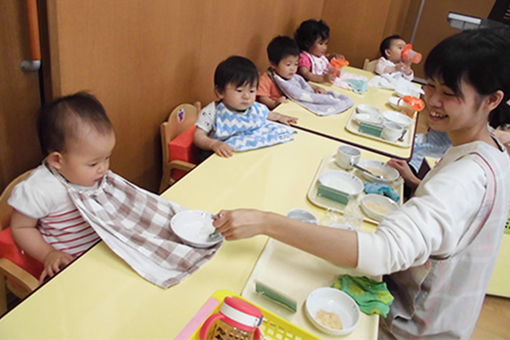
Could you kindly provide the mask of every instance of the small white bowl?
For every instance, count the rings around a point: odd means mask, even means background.
[[[176,235],[186,244],[199,248],[208,248],[222,241],[222,237],[212,240],[208,239],[209,234],[215,231],[213,224],[213,214],[207,211],[195,210],[184,210],[174,215],[171,220],[170,223],[171,228]]]
[[[356,111],[359,113],[380,114],[381,112],[382,111],[378,108],[372,105],[364,104],[359,104],[358,106],[357,104]]]
[[[354,119],[359,123],[364,122],[364,123],[380,125],[382,124],[382,118],[378,113],[377,115],[369,113],[359,113],[354,116]]]
[[[287,217],[307,223],[318,224],[318,219],[314,214],[307,210],[303,209],[296,208],[288,211],[286,215]]]
[[[410,83],[401,82],[403,83],[398,83],[395,89],[396,94],[401,97],[407,96],[411,96],[415,97],[420,98],[421,94],[425,94],[424,93],[423,89],[418,86],[416,86],[409,82]]]
[[[362,210],[368,217],[373,219],[377,221],[381,221],[385,216],[394,211],[398,209],[399,206],[392,200],[389,198],[381,195],[375,194],[368,194],[360,200],[360,205]]]
[[[372,172],[373,174],[378,175],[383,177],[382,179],[373,176],[363,171],[359,171],[364,178],[370,181],[386,184],[392,183],[400,177],[399,172],[394,168],[381,161],[370,159],[363,159],[358,162],[359,166],[363,168]]]
[[[391,122],[396,124],[403,128],[406,128],[410,126],[413,122],[411,118],[404,114],[396,111],[385,111],[382,113],[383,119],[387,122]]]
[[[340,170],[328,170],[319,175],[319,182],[323,185],[330,188],[335,190],[340,191],[350,196],[355,196],[362,192],[364,188],[363,182],[356,176],[350,173]]]
[[[342,291],[335,288],[324,287],[313,290],[309,295],[305,303],[305,310],[307,316],[314,326],[325,333],[332,335],[345,335],[350,333],[357,327],[360,317],[360,309],[354,300],[348,295]],[[339,319],[343,327],[340,329],[328,327],[317,318],[317,315],[321,310],[327,313],[333,313]]]

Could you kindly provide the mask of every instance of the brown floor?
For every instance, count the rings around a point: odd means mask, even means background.
[[[490,296],[486,296],[482,311],[472,336],[470,340],[495,340],[510,339],[510,298],[505,298]]]

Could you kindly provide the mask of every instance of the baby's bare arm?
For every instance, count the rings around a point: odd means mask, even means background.
[[[321,83],[331,83],[334,81],[335,75],[331,73],[329,73],[322,75],[316,75],[312,73],[309,69],[301,65],[298,69],[298,73],[302,76],[308,81],[311,81]]]
[[[14,210],[11,217],[11,229],[14,240],[25,252],[40,262],[44,264],[44,269],[39,279],[42,282],[46,276],[52,277],[55,274],[60,271],[60,268],[70,263],[74,259],[71,255],[55,249],[52,246],[45,242],[40,232],[36,227],[37,223],[37,219],[34,219]]]
[[[201,149],[206,150],[211,150],[221,157],[228,157],[232,156],[233,152],[234,151],[232,147],[223,142],[209,137],[205,131],[198,127],[196,128],[194,135],[194,144]]]

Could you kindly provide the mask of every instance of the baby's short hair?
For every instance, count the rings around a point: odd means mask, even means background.
[[[308,51],[313,45],[318,38],[320,38],[324,40],[329,39],[330,30],[328,25],[324,21],[320,20],[309,19],[301,23],[299,27],[296,31],[294,36],[296,41],[298,45],[301,50]]]
[[[280,61],[284,58],[288,56],[299,56],[300,51],[298,46],[295,40],[289,37],[285,36],[277,36],[268,44],[267,48],[267,52],[269,61],[275,65],[278,65]]]
[[[384,58],[387,58],[386,51],[386,49],[389,49],[393,40],[405,40],[399,35],[393,35],[386,37],[381,43],[379,49],[379,50],[381,54]]]
[[[232,83],[235,87],[247,84],[258,86],[259,76],[256,66],[252,61],[244,57],[238,56],[231,56],[219,64],[215,70],[214,81],[215,86],[218,91],[224,91],[227,84]]]
[[[93,127],[100,133],[107,133],[113,131],[113,127],[102,105],[93,95],[83,92],[79,92],[75,94],[59,98],[43,106],[38,114],[37,126],[40,144],[44,157],[54,151],[61,152],[65,151],[67,141],[71,138],[76,137],[78,130],[86,124]]]

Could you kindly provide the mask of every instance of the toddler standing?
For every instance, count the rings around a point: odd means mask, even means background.
[[[398,35],[392,35],[383,40],[380,45],[380,49],[381,57],[378,59],[375,70],[376,74],[381,74],[397,72],[401,72],[404,78],[410,80],[414,79],[414,73],[411,67],[411,60],[403,60],[402,56],[402,52],[406,44],[406,43],[402,37]]]
[[[24,251],[44,265],[44,269],[40,277],[41,282],[47,276],[51,277],[71,261],[98,241],[99,237],[89,224],[85,221],[71,200],[62,181],[82,190],[95,189],[109,168],[110,157],[115,144],[115,134],[111,123],[107,116],[103,107],[92,94],[78,93],[57,100],[42,108],[38,120],[38,131],[41,148],[45,156],[43,163],[33,171],[29,177],[14,188],[8,202],[14,209],[11,219],[12,234],[15,241]]]
[[[235,149],[232,143],[227,142],[232,137],[238,136],[241,140],[248,133],[266,125],[266,120],[277,121],[287,125],[298,122],[296,118],[287,116],[270,110],[263,104],[255,102],[259,76],[256,66],[249,59],[238,56],[232,56],[220,63],[216,68],[214,78],[215,92],[219,100],[211,103],[202,109],[196,123],[197,128],[194,135],[194,143],[203,150],[211,150],[221,157],[230,157]],[[276,140],[287,141],[289,139],[275,138],[272,144],[276,144]],[[278,127],[271,125],[273,133]],[[270,145],[270,140],[265,146]],[[287,129],[282,133],[288,133]]]

